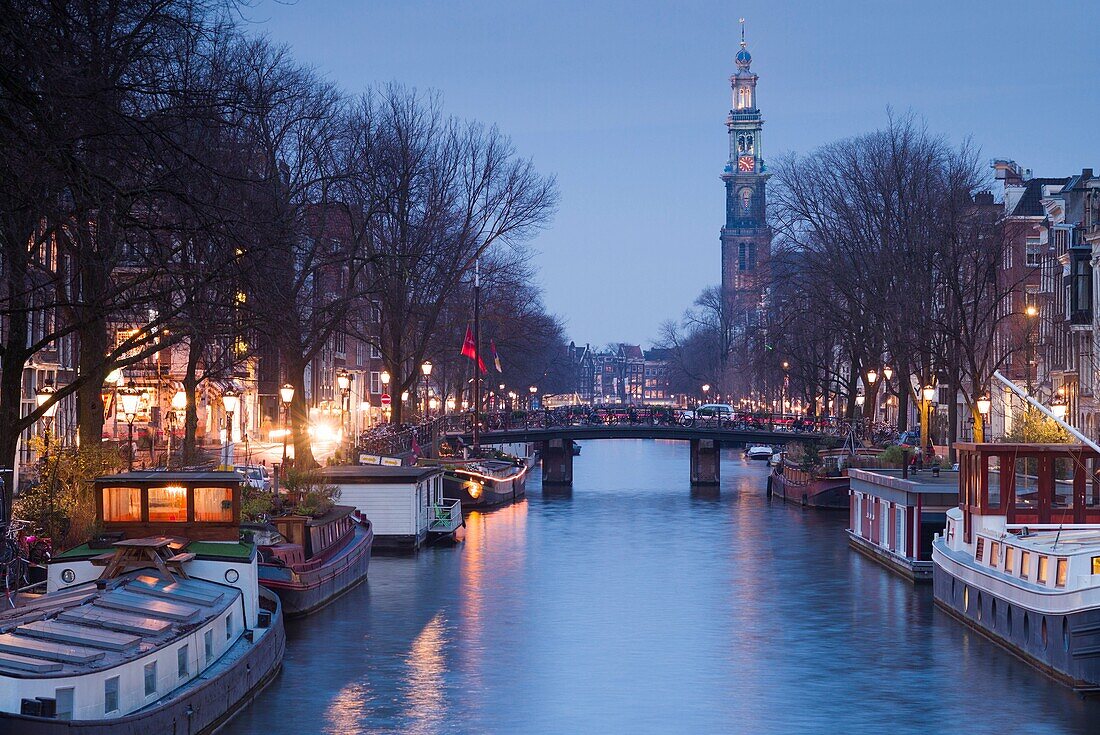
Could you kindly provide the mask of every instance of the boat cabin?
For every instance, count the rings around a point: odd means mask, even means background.
[[[326,514],[318,518],[308,516],[292,515],[274,517],[266,524],[242,524],[241,529],[243,537],[253,542],[288,566],[302,564],[309,560],[326,557],[330,552],[341,548],[354,533],[356,522],[354,515],[356,508],[345,505],[332,506]]]
[[[1039,529],[1100,523],[1100,455],[1086,445],[1074,444],[962,443],[956,445],[959,452],[959,479],[958,504],[962,512],[964,542],[971,543],[976,517],[1002,516],[1005,527],[1011,530],[1024,527]]]
[[[235,472],[184,472],[141,471],[102,476],[95,481],[96,520],[105,533],[128,538],[168,535],[198,541],[238,541],[242,476]]]
[[[904,477],[901,469],[865,469],[849,468],[850,496],[849,544],[856,550],[892,570],[916,582],[932,581],[932,542],[936,534],[942,531],[946,523],[947,511],[955,505],[957,498],[958,473],[945,471],[934,475],[930,472],[912,472]]]
[[[416,549],[426,541],[434,525],[446,514],[448,523],[453,523],[452,514],[456,512],[461,521],[461,510],[443,498],[443,467],[361,465],[324,467],[320,472],[325,482],[339,487],[341,501],[358,509],[362,515],[369,519],[374,529],[374,548]]]

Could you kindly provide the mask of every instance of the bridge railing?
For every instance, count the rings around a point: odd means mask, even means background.
[[[573,406],[533,411],[497,411],[482,413],[480,428],[483,434],[506,431],[550,429],[577,426],[651,426],[752,431],[787,432],[844,438],[854,433],[860,439],[871,439],[877,443],[891,441],[897,437],[896,429],[887,425],[825,417],[809,417],[793,415],[736,412],[731,414],[701,416],[692,411],[665,407],[605,407]],[[442,434],[472,434],[473,412],[448,414],[438,420],[437,430]]]

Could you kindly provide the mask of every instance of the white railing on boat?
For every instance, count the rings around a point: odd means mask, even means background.
[[[443,498],[440,503],[432,505],[430,509],[431,519],[429,526],[429,532],[449,533],[458,528],[462,523],[461,501],[457,499]]]

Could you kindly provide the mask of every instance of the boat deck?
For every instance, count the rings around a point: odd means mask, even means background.
[[[94,582],[59,593],[47,595],[28,604],[0,614],[0,676],[16,677],[73,676],[116,666],[144,655],[223,614],[236,603],[241,594],[236,588],[196,579],[166,580],[147,571],[138,571],[110,580],[102,590]]]

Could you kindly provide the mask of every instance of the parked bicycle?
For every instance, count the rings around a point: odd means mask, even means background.
[[[15,594],[20,590],[30,585],[30,569],[44,569],[52,556],[52,540],[27,532],[33,529],[33,524],[29,521],[13,518],[4,530],[3,537],[0,541],[0,568],[5,596],[10,607],[15,607]]]

